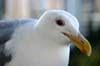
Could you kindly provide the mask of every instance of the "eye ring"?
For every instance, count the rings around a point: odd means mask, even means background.
[[[59,19],[57,21],[56,19],[56,24],[60,26],[64,26],[66,24],[62,21],[64,20]]]

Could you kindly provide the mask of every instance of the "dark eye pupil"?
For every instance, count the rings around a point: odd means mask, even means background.
[[[64,22],[61,20],[56,20],[57,25],[62,26],[64,26]]]

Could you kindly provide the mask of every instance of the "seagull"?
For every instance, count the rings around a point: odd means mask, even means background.
[[[80,33],[79,28],[79,24],[77,18],[74,17],[74,16],[67,12],[63,10],[48,10],[38,19],[30,19],[12,20],[10,21],[9,19],[8,21],[2,20],[0,22],[0,66],[68,66],[70,53],[70,45],[72,44],[76,46],[82,53],[88,56],[90,56],[92,52],[92,49],[90,44],[88,40]]]

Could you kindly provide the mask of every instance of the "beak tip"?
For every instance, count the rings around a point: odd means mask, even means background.
[[[86,54],[88,55],[86,56],[91,56],[92,53],[90,52]]]
[[[91,51],[87,53],[87,56],[91,56],[92,52],[92,50],[89,50]]]
[[[92,49],[90,45],[89,48],[86,48],[85,52],[83,51],[84,54],[88,56],[91,56],[92,52]]]
[[[92,52],[92,48],[89,42],[88,41],[89,50],[88,48],[87,56],[91,56]]]
[[[81,51],[84,55],[89,56],[91,56],[92,53],[90,49],[90,51],[85,52],[87,51]]]

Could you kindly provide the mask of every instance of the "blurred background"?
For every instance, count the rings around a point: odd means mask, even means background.
[[[63,9],[69,12],[75,16],[76,16],[79,21],[81,27],[80,28],[81,33],[83,33],[83,34],[90,42],[93,48],[93,52],[91,56],[89,57],[86,56],[81,54],[79,50],[77,48],[73,47],[70,48],[72,48],[71,51],[70,61],[69,66],[100,66],[100,38],[99,39],[100,35],[100,0],[0,0],[0,19],[11,20],[17,19],[34,18],[38,18],[45,12],[43,11],[54,9]]]

